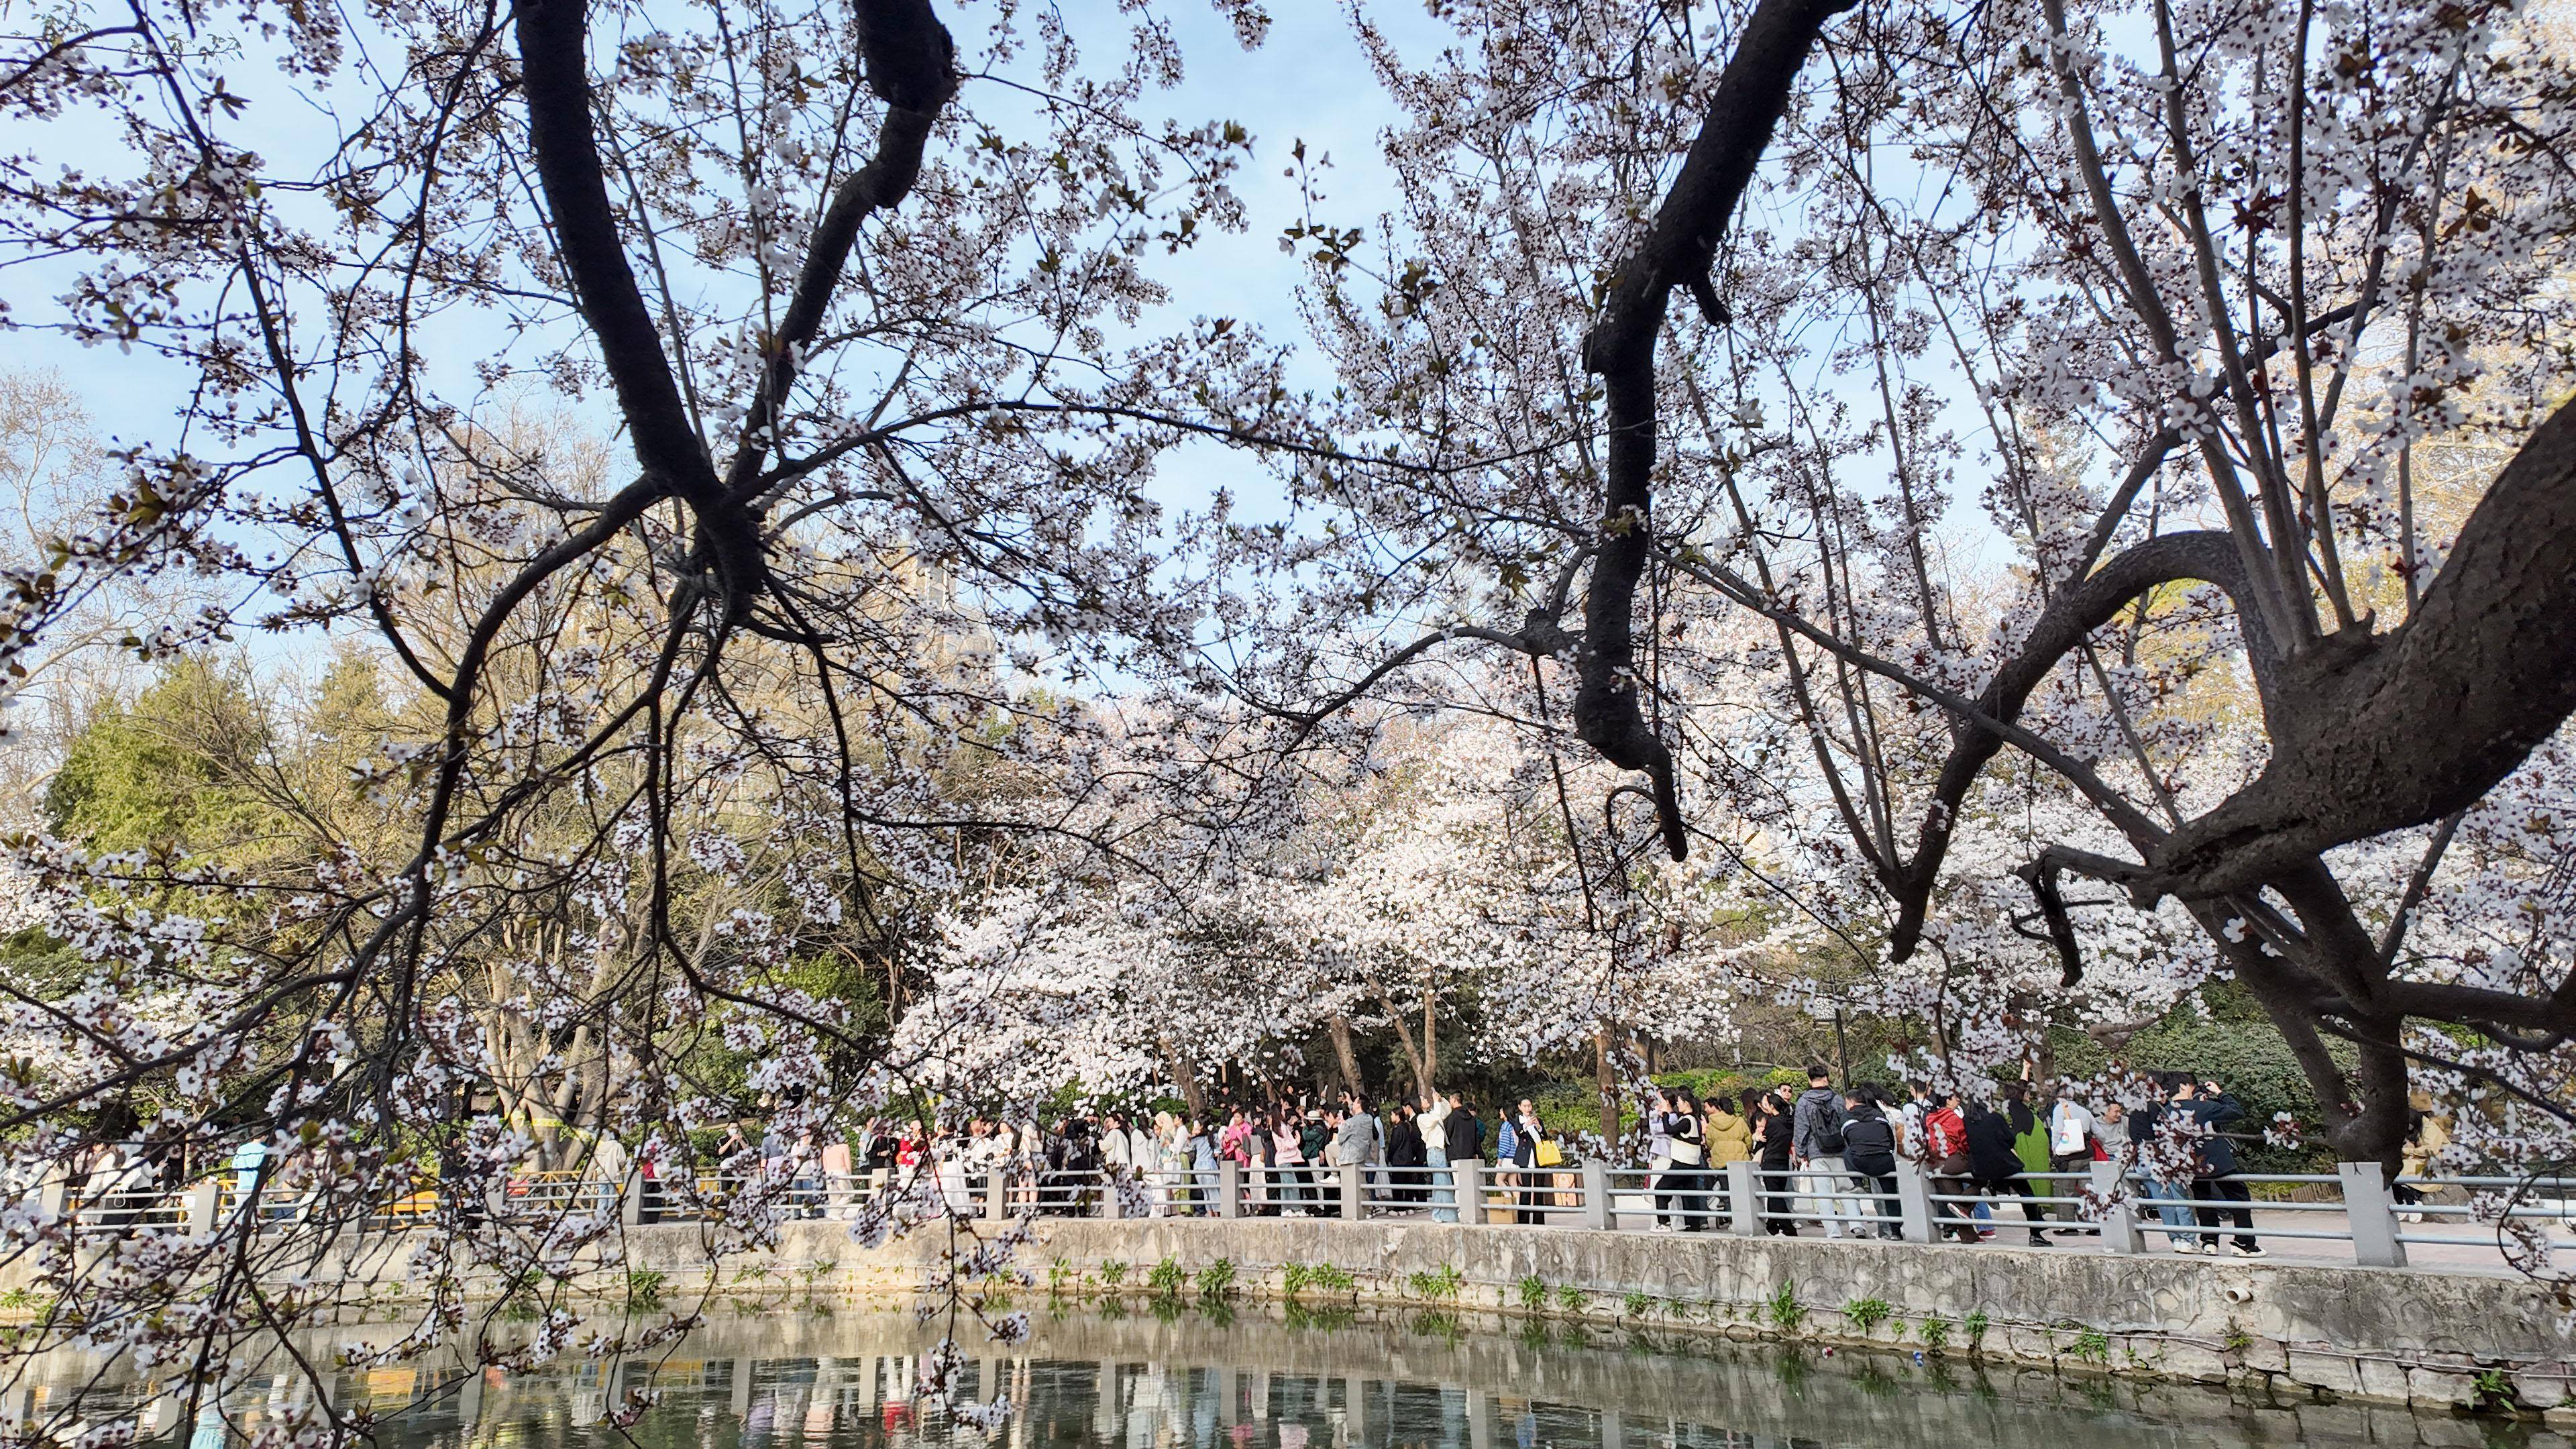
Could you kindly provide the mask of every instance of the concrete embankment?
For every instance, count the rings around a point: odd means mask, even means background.
[[[2576,1348],[2565,1312],[2541,1284],[2492,1275],[2111,1255],[2070,1247],[2039,1249],[1295,1219],[1064,1221],[1042,1221],[1040,1242],[1019,1257],[1037,1292],[1134,1291],[1167,1258],[1196,1285],[1222,1259],[1241,1292],[1277,1297],[1293,1269],[1311,1302],[1354,1299],[1640,1322],[1662,1329],[1815,1342],[1860,1342],[2080,1372],[2267,1385],[2285,1393],[2437,1407],[2512,1401],[2576,1417]],[[863,1252],[832,1223],[793,1224],[776,1253],[728,1261],[728,1276],[755,1262],[776,1276],[831,1262],[821,1282],[852,1289],[916,1288],[939,1246],[928,1234]],[[707,1265],[688,1229],[642,1229],[628,1244],[632,1265],[666,1274],[678,1292],[706,1279]],[[1350,1274],[1351,1288],[1316,1285],[1319,1267]]]
[[[2499,1275],[2105,1254],[2074,1246],[2040,1249],[1449,1225],[1418,1221],[1089,1219],[1045,1219],[1015,1264],[1031,1281],[1011,1294],[1021,1308],[1059,1294],[1145,1293],[1163,1263],[1162,1283],[1193,1297],[1216,1279],[1255,1297],[1299,1296],[1310,1304],[1359,1302],[1547,1316],[1748,1339],[1867,1344],[1957,1359],[2266,1389],[2276,1395],[2441,1407],[2512,1404],[2576,1424],[2576,1346],[2566,1312],[2542,1284]],[[695,1224],[629,1227],[606,1265],[573,1280],[577,1292],[622,1297],[633,1273],[652,1274],[666,1304],[796,1289],[836,1295],[918,1291],[951,1241],[943,1228],[925,1228],[873,1250],[861,1249],[836,1221],[791,1222],[772,1251],[710,1254],[707,1233]],[[375,1281],[393,1308],[411,1278],[418,1234],[379,1237],[339,1265],[346,1278]]]

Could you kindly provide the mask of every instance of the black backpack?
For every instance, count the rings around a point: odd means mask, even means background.
[[[1835,1101],[1819,1105],[1819,1125],[1814,1144],[1816,1156],[1846,1155],[1842,1106]]]

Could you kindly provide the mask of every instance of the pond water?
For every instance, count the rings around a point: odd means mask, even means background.
[[[665,1352],[609,1363],[567,1361],[527,1374],[426,1368],[325,1374],[331,1403],[371,1411],[384,1449],[609,1449],[630,1441],[649,1449],[1709,1449],[1719,1446],[1975,1446],[1979,1449],[2125,1449],[2129,1446],[2360,1445],[2563,1446],[2562,1436],[2513,1423],[2344,1404],[2263,1402],[2213,1389],[2073,1379],[1902,1355],[1804,1350],[1461,1315],[1283,1313],[1275,1308],[1035,1311],[1028,1344],[969,1358],[962,1393],[979,1401],[1007,1394],[1014,1411],[991,1432],[910,1394],[919,1354],[939,1336],[906,1312],[799,1307],[717,1319]],[[101,1362],[57,1355],[5,1390],[0,1418],[47,1423],[47,1437],[64,1443],[82,1428],[130,1424],[168,1449],[237,1449],[315,1392],[282,1358],[216,1413],[183,1425],[180,1405]],[[659,1394],[629,1432],[605,1417],[632,1390]]]

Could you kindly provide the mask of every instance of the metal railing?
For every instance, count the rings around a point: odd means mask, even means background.
[[[982,1160],[833,1174],[798,1163],[750,1178],[711,1173],[675,1180],[630,1170],[621,1183],[580,1171],[521,1173],[496,1191],[483,1210],[615,1214],[628,1224],[687,1221],[715,1215],[744,1190],[764,1190],[791,1218],[851,1218],[873,1205],[911,1222],[936,1217],[1415,1217],[1477,1225],[1589,1230],[1781,1233],[1920,1242],[2023,1237],[2057,1247],[2072,1239],[2104,1252],[2259,1253],[2265,1243],[2298,1245],[2304,1256],[2371,1266],[2406,1266],[2411,1250],[2440,1265],[2497,1267],[2576,1252],[2576,1178],[2444,1176],[2384,1180],[2375,1164],[2340,1164],[2333,1174],[2240,1174],[2167,1183],[2104,1162],[2083,1173],[2026,1173],[1995,1181],[1934,1177],[1910,1162],[1883,1179],[1807,1166],[1776,1170],[1748,1161],[1653,1170],[1592,1160],[1539,1167],[1477,1162],[1401,1167],[1383,1164],[1261,1166],[1225,1160],[1209,1168],[1082,1169]],[[91,1194],[46,1190],[85,1241],[148,1233],[205,1233],[243,1221],[264,1231],[345,1209],[292,1182],[265,1184],[253,1203],[230,1174],[180,1189],[111,1186]],[[441,1212],[441,1186],[427,1177],[358,1217],[389,1231],[420,1225]]]

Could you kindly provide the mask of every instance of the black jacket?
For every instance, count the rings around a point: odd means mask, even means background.
[[[1418,1124],[1412,1118],[1397,1119],[1387,1130],[1387,1161],[1392,1166],[1417,1167],[1427,1163],[1426,1144]]]
[[[1977,1180],[2001,1182],[2021,1176],[2023,1166],[2015,1149],[2014,1135],[2006,1117],[1989,1109],[1978,1106],[1965,1114],[1966,1135],[1972,1174]]]
[[[1783,1171],[1790,1167],[1794,1127],[1790,1116],[1784,1111],[1776,1111],[1760,1119],[1760,1134],[1757,1140],[1757,1151],[1762,1166],[1768,1170]]]
[[[2243,1108],[2231,1095],[2222,1094],[2214,1098],[2203,1097],[2173,1104],[2174,1108],[2188,1113],[2207,1133],[2199,1141],[2204,1174],[2213,1177],[2228,1176],[2240,1171],[2232,1142],[2227,1137],[2216,1135],[2245,1116]]]
[[[1471,1110],[1462,1107],[1452,1111],[1444,1121],[1445,1156],[1453,1163],[1473,1159],[1481,1160],[1483,1133],[1482,1125]]]
[[[1874,1103],[1863,1106],[1847,1118],[1842,1129],[1845,1145],[1844,1160],[1847,1168],[1852,1172],[1874,1177],[1893,1176],[1897,1170],[1895,1131],[1881,1110]]]

